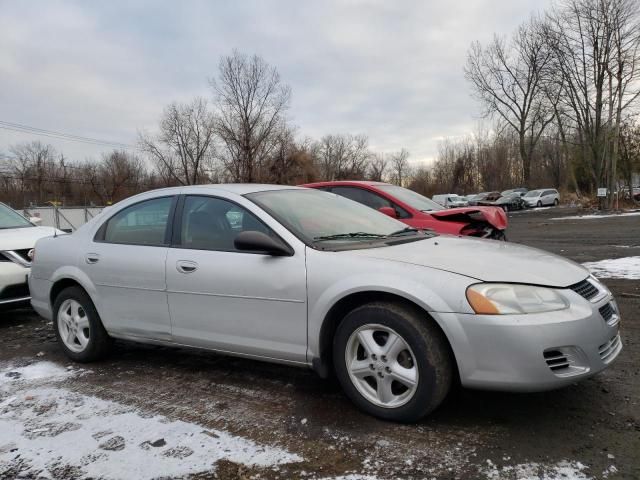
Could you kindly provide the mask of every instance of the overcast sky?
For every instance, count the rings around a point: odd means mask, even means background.
[[[219,58],[236,48],[244,53],[257,54],[276,67],[293,92],[289,116],[301,136],[319,137],[328,133],[368,134],[373,149],[389,152],[407,147],[414,161],[433,159],[441,138],[468,134],[476,124],[479,109],[462,74],[467,49],[472,40],[488,41],[494,32],[508,34],[532,13],[548,5],[548,0],[366,1],[166,1],[117,1],[73,2],[0,0],[0,120],[134,145],[138,130],[154,130],[164,106],[172,101],[186,101],[197,95],[211,96],[207,79],[216,74]],[[48,142],[74,160],[97,156],[107,148],[0,130],[0,154],[11,144],[32,139]]]

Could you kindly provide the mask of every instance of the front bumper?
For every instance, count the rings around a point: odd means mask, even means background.
[[[565,310],[538,314],[516,315],[479,315],[446,313],[437,314],[450,341],[457,361],[461,382],[465,387],[509,391],[542,391],[561,387],[596,374],[609,366],[619,354],[622,348],[622,342],[619,335],[619,314],[613,297],[608,293],[593,304],[572,291],[566,295],[572,297],[571,306]],[[607,323],[599,310],[608,304],[613,308],[615,313]]]
[[[28,286],[27,279],[30,269],[11,262],[0,262],[0,307],[7,306],[16,306],[20,304],[26,303],[30,300],[30,296]]]

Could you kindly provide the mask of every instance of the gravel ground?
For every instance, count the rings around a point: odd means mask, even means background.
[[[463,479],[586,478],[640,479],[640,280],[604,279],[618,299],[622,315],[623,352],[612,367],[596,377],[557,391],[535,394],[512,394],[456,390],[441,408],[417,425],[398,425],[377,420],[356,411],[333,382],[320,379],[311,371],[203,353],[118,342],[114,353],[107,361],[81,366],[70,363],[54,343],[51,327],[29,310],[0,313],[0,478],[38,478],[151,478],[162,475],[174,478],[440,478]],[[553,208],[510,214],[509,240],[537,247],[583,262],[640,255],[640,216],[554,220],[581,214],[574,208]],[[37,453],[38,462],[28,460],[36,441],[43,442]]]

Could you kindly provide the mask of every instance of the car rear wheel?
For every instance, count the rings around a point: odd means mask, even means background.
[[[87,293],[79,287],[70,287],[63,290],[57,297],[54,304],[54,320],[53,325],[56,336],[66,355],[73,360],[80,362],[88,362],[100,359],[107,355],[112,344],[112,340],[107,333],[91,300]]]
[[[554,199],[554,206],[558,206],[559,205],[559,201],[558,199]]]
[[[360,408],[366,412],[383,419],[402,422],[416,421],[434,410],[444,399],[452,384],[453,372],[452,359],[446,338],[431,320],[409,307],[392,303],[376,302],[359,307],[348,314],[338,327],[334,339],[334,365],[337,377],[348,397]]]

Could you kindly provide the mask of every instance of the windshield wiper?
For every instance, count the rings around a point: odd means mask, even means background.
[[[387,236],[373,233],[361,232],[352,232],[350,233],[346,233],[329,235],[314,237],[314,241],[334,240],[356,238],[384,238]]]
[[[400,235],[408,233],[412,233],[419,232],[419,229],[414,228],[410,227],[407,227],[400,230],[391,233],[387,235],[387,237],[391,237]]]

